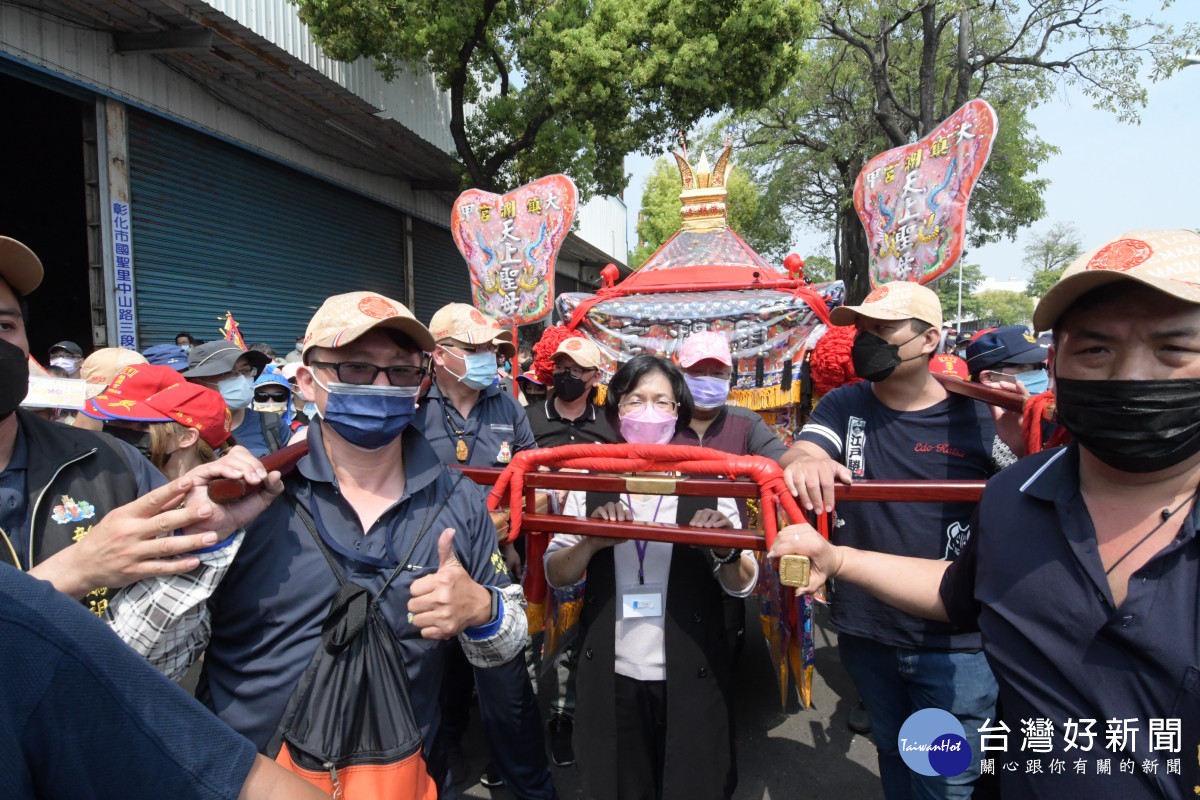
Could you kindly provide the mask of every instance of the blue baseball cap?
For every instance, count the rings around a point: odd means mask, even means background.
[[[967,347],[967,362],[969,371],[973,375],[1001,364],[1031,364],[1043,362],[1049,357],[1048,348],[1042,344],[1022,324],[994,329],[976,336]]]
[[[180,372],[188,368],[188,354],[180,347],[173,344],[161,344],[152,346],[143,351],[143,355],[149,364],[160,366],[168,366]]]

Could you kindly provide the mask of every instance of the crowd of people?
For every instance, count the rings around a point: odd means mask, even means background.
[[[1019,731],[1031,721],[1173,720],[1185,750],[1200,744],[1200,559],[1196,502],[1200,488],[1200,235],[1182,230],[1135,233],[1083,255],[1039,303],[1033,321],[1049,342],[1019,325],[948,337],[937,295],[919,283],[895,282],[831,313],[831,325],[852,328],[854,382],[822,396],[793,442],[783,442],[757,414],[729,403],[735,361],[727,337],[713,330],[689,334],[674,357],[638,354],[607,375],[603,351],[583,335],[527,343],[469,304],[448,304],[423,325],[400,301],[362,290],[325,298],[290,353],[183,334],[139,352],[55,343],[42,369],[28,351],[26,296],[41,284],[42,263],[24,244],[0,236],[0,404],[0,620],[9,644],[5,675],[2,775],[20,796],[311,797],[341,793],[352,777],[310,744],[332,730],[369,751],[378,716],[402,720],[421,758],[406,797],[452,797],[468,773],[465,733],[476,698],[489,760],[482,781],[527,799],[557,798],[551,767],[576,765],[587,797],[620,800],[733,797],[738,783],[733,731],[734,664],[746,637],[744,617],[765,565],[753,552],[556,533],[539,559],[551,591],[574,592],[582,604],[577,637],[549,664],[543,634],[530,635],[520,575],[528,568],[524,540],[501,546],[481,488],[452,466],[502,467],[524,450],[583,443],[699,446],[776,461],[803,509],[833,517],[828,541],[805,523],[782,529],[768,558],[804,554],[812,564],[808,592],[826,584],[841,662],[861,696],[886,798],[1188,796],[1200,781],[1200,764],[1184,752],[1177,770],[1026,772],[987,769],[982,739],[993,730]],[[550,497],[554,511],[567,516],[722,529],[751,525],[747,504],[729,498],[572,491]],[[973,757],[961,771],[927,775],[910,769],[900,730],[914,713],[929,707],[957,717]],[[1021,400],[1051,390],[1071,445],[1028,453],[1022,415],[948,391],[938,372],[964,377]],[[835,484],[874,479],[989,481],[982,502],[835,503]],[[380,635],[402,666],[388,691],[346,677]],[[79,408],[22,406],[31,378],[80,381]],[[291,469],[267,473],[260,458],[302,440],[308,447]],[[1124,741],[1113,757],[1148,762],[1156,750],[1149,735]],[[245,496],[216,504],[206,491],[218,479],[241,480]],[[92,748],[71,730],[98,728],[121,747]],[[172,684],[200,663],[195,699]],[[1072,762],[1060,737],[1045,751]],[[538,693],[552,697],[546,719]]]

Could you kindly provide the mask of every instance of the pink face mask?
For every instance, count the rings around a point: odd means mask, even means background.
[[[623,438],[630,443],[655,444],[666,444],[673,438],[677,420],[675,416],[660,410],[652,404],[648,404],[642,409],[620,417],[620,431]]]

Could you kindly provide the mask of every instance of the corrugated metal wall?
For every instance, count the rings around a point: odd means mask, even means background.
[[[381,116],[399,121],[407,128],[448,153],[455,153],[455,148],[449,129],[451,109],[448,91],[439,90],[431,73],[402,67],[393,81],[386,81],[370,59],[362,58],[350,63],[331,60],[313,41],[307,25],[300,21],[297,7],[285,0],[204,0],[208,5],[257,33],[381,110]]]
[[[435,221],[449,221],[450,204],[432,192],[414,192],[404,181],[344,165],[268,128],[248,115],[232,109],[184,76],[168,67],[152,54],[114,56],[110,33],[84,29],[18,5],[0,3],[0,57],[44,68],[73,81],[79,81],[101,93],[169,116],[292,164],[408,212]],[[423,87],[429,76],[413,76],[411,107],[398,106],[392,117],[406,126],[409,115],[415,115],[414,123],[424,130],[433,125],[439,114],[438,110],[413,111],[442,101],[432,87]],[[369,69],[365,64],[355,69]]]
[[[412,227],[414,258],[414,313],[422,323],[428,325],[433,314],[444,305],[453,302],[472,303],[468,266],[457,248],[449,231],[414,218]]]
[[[579,237],[608,254],[614,261],[624,264],[628,258],[627,212],[624,201],[618,197],[604,196],[595,196],[581,206],[578,213],[578,227],[576,232]]]
[[[303,333],[308,320],[327,295],[366,289],[400,300],[404,299],[404,222],[402,213],[213,138],[149,114],[131,111],[129,116],[131,204],[139,341],[144,346],[173,340],[176,333],[183,330],[207,341],[218,337],[218,317],[231,310],[247,342],[267,341],[282,355],[290,350],[295,336]]]

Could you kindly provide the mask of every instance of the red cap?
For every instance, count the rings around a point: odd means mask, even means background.
[[[141,407],[139,402],[164,389],[180,382],[180,374],[171,367],[145,364],[134,364],[123,368],[111,382],[103,393],[88,401],[82,411],[88,416],[99,419],[120,419],[132,421],[165,421],[164,417],[156,412]]]
[[[197,430],[202,438],[215,449],[228,438],[232,429],[232,415],[219,392],[193,383],[179,382],[144,400],[143,405],[163,415],[166,419]]]
[[[951,354],[937,354],[930,360],[929,367],[931,372],[957,377],[963,380],[969,380],[969,373],[966,361],[959,357]]]

